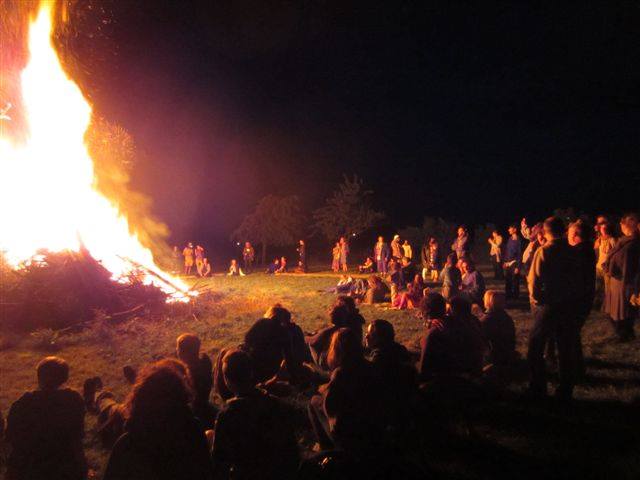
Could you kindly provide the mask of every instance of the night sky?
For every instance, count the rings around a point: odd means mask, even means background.
[[[345,174],[359,174],[375,192],[375,205],[387,213],[390,227],[420,225],[425,214],[473,223],[518,221],[524,214],[538,219],[555,208],[570,206],[591,212],[638,208],[640,171],[640,5],[636,2],[590,2],[577,8],[558,2],[432,2],[259,1],[189,2],[108,0],[90,3],[78,2],[74,8],[79,41],[78,56],[88,75],[79,81],[101,115],[121,124],[133,134],[142,154],[134,172],[134,185],[154,199],[154,211],[170,226],[177,241],[193,237],[225,240],[260,198],[266,194],[298,194],[307,208],[317,207]]]

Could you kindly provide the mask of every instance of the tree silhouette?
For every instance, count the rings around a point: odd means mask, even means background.
[[[268,195],[259,201],[254,211],[245,216],[241,224],[232,234],[232,239],[240,242],[249,241],[261,247],[261,259],[263,266],[266,259],[266,250],[268,246],[283,246],[292,244],[297,241],[301,230],[302,221],[298,197],[294,196],[283,197]]]
[[[345,175],[343,181],[331,197],[326,200],[325,204],[313,213],[314,222],[313,229],[325,236],[327,240],[332,241],[342,236],[349,236],[363,232],[372,227],[384,217],[384,213],[374,210],[371,205],[372,191],[367,190],[362,179],[355,175],[351,179]]]

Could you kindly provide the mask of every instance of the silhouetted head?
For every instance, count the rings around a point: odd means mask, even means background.
[[[60,357],[50,356],[41,360],[36,367],[37,373],[38,385],[41,390],[56,390],[68,380],[69,374],[69,367],[66,361]]]
[[[370,348],[380,348],[392,344],[395,340],[395,333],[393,325],[388,321],[381,319],[377,319],[370,323],[367,330],[366,339],[367,346]]]
[[[250,358],[245,352],[238,350],[233,350],[226,353],[222,361],[222,372],[227,386],[236,395],[246,392],[254,388],[255,384],[253,378],[253,372]]]
[[[422,316],[426,319],[440,319],[444,317],[446,312],[446,302],[444,298],[441,294],[434,292],[429,292],[423,299],[421,303],[421,310]]]
[[[183,361],[188,363],[198,359],[201,343],[200,339],[197,335],[190,333],[184,333],[179,336],[176,341],[176,353],[178,358]]]

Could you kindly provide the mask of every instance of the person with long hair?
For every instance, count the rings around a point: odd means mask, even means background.
[[[370,363],[366,361],[362,344],[357,335],[348,328],[341,328],[333,333],[327,357],[328,366],[331,372],[331,381],[320,388],[320,394],[312,398],[309,407],[310,418],[322,449],[339,448],[351,453],[361,452],[370,449],[376,441],[381,439],[381,430],[378,421],[380,417],[376,402],[376,394],[377,386],[374,371]]]
[[[178,360],[165,359],[149,365],[142,370],[125,403],[126,421],[125,432],[114,445],[105,471],[104,480],[139,480],[144,479],[165,480],[209,480],[213,478],[213,474],[206,437],[190,408],[193,392],[187,366]]]

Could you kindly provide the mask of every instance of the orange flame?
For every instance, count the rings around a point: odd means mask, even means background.
[[[30,23],[28,42],[30,57],[27,65],[21,74],[21,86],[29,134],[25,145],[15,145],[0,136],[0,249],[9,263],[16,267],[32,258],[40,248],[55,252],[67,250],[78,251],[82,245],[118,280],[123,279],[140,265],[151,272],[144,275],[143,282],[159,286],[174,299],[187,300],[188,287],[179,279],[171,277],[155,265],[151,251],[142,246],[135,233],[130,232],[127,220],[113,203],[96,190],[93,163],[83,139],[91,119],[92,108],[77,86],[64,72],[51,41],[52,23],[51,4],[46,2],[41,5],[37,18]]]

